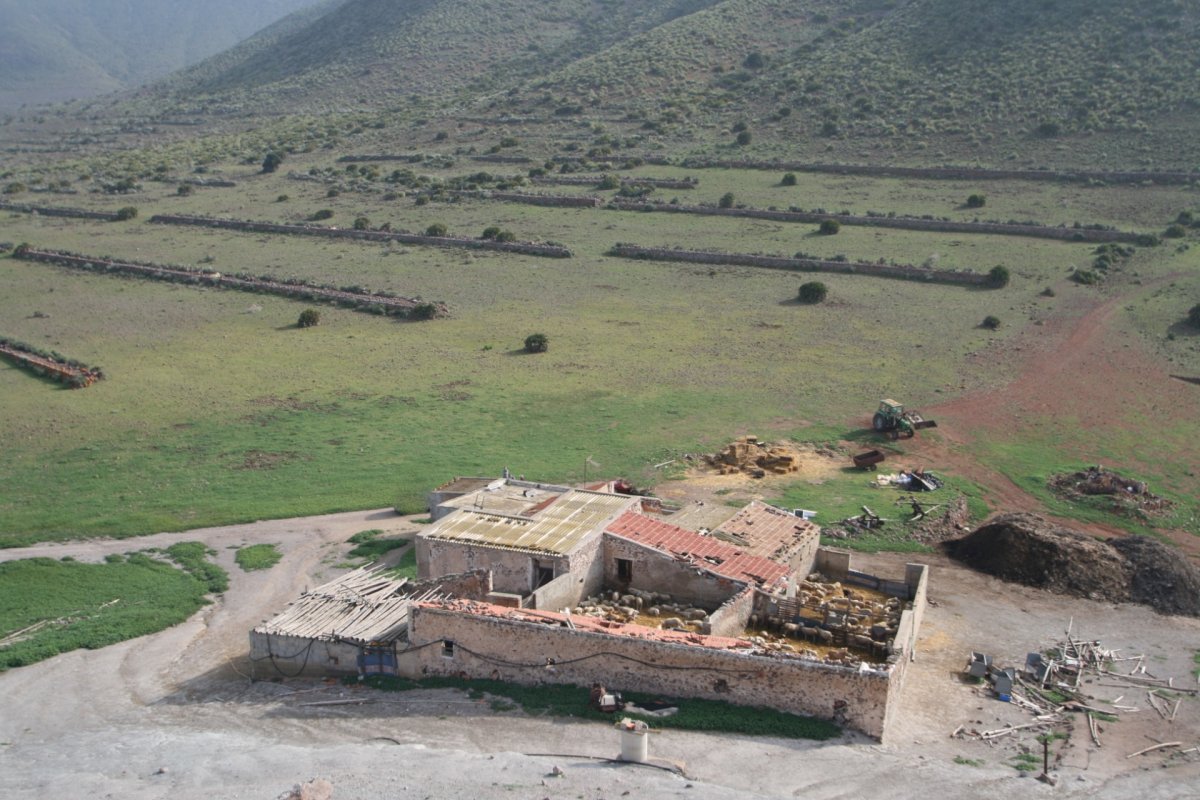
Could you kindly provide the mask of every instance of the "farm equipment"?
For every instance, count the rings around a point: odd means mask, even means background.
[[[885,460],[885,453],[877,449],[873,449],[853,455],[852,460],[855,466],[860,469],[876,470],[876,465]]]
[[[879,408],[872,419],[872,426],[875,431],[889,434],[892,439],[898,439],[902,434],[910,438],[915,435],[916,430],[937,427],[937,422],[933,420],[926,420],[918,413],[914,411],[905,411],[903,405],[891,399],[885,399],[880,402]]]

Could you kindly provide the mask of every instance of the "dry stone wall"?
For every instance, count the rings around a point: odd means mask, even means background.
[[[272,234],[315,236],[381,242],[393,241],[408,244],[497,251],[556,258],[568,258],[573,255],[568,248],[558,245],[530,242],[503,242],[465,237],[433,236],[385,231],[360,230],[300,224],[287,224],[180,215],[155,215],[149,222],[159,224],[183,225]]]
[[[665,593],[679,601],[710,610],[716,609],[744,587],[744,583],[716,575],[703,569],[699,565],[687,564],[659,551],[616,536],[604,535],[603,540],[603,553],[605,586]],[[630,561],[631,567],[631,581],[621,581],[618,572],[617,559]]]
[[[1143,240],[1145,235],[1132,232],[1083,227],[1056,227],[1024,224],[939,220],[908,217],[867,216],[799,211],[780,211],[746,208],[726,208],[614,199],[609,206],[617,210],[692,214],[764,219],[777,221],[818,224],[826,220],[834,220],[843,225],[876,227],[924,231],[1002,235],[1086,242],[1116,242],[1137,243]]]
[[[631,244],[616,244],[609,253],[621,257],[646,260],[746,266],[805,272],[823,272],[847,274],[859,274],[907,280],[973,286],[990,286],[988,274],[954,270],[938,270],[908,265],[894,265],[865,262],[831,261],[759,255],[644,247]]]
[[[43,216],[87,219],[107,221],[116,221],[120,218],[117,212],[105,212],[63,207],[56,207],[0,202],[0,210],[5,210],[23,213],[36,214]]]

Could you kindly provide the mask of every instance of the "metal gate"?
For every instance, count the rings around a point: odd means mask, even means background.
[[[397,659],[393,642],[386,644],[374,644],[360,647],[358,658],[358,667],[360,675],[395,675],[397,671]]]

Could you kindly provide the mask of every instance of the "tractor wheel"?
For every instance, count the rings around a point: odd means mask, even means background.
[[[878,432],[882,432],[891,429],[892,425],[890,423],[891,421],[882,413],[876,412],[872,420],[873,429]]]

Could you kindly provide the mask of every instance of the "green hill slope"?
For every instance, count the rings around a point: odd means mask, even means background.
[[[0,108],[12,108],[24,102],[51,102],[134,86],[187,66],[231,46],[279,18],[310,4],[313,0],[260,0],[251,4],[234,0],[211,0],[201,3],[172,0],[40,0],[35,4],[18,0],[0,0]]]

